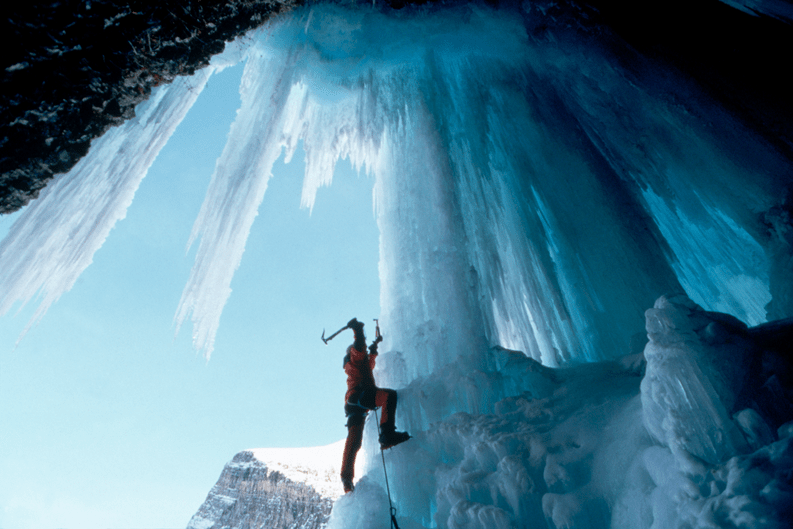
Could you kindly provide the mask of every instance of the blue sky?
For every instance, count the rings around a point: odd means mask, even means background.
[[[118,223],[72,290],[61,298],[15,348],[15,341],[35,309],[32,304],[0,320],[0,529],[132,529],[185,527],[232,455],[245,448],[326,445],[344,437],[343,395],[346,387],[340,359],[352,336],[344,334],[326,346],[319,339],[324,326],[331,334],[354,316],[368,322],[379,315],[378,234],[372,211],[372,179],[354,172],[346,161],[338,165],[332,187],[320,189],[313,212],[299,208],[303,169],[302,152],[287,166],[277,163],[232,285],[233,292],[223,314],[211,361],[207,362],[192,350],[188,322],[174,340],[173,316],[192,265],[193,252],[184,253],[188,237],[238,105],[241,64],[215,75],[144,179],[126,218]],[[0,217],[0,236],[5,235],[16,215]]]

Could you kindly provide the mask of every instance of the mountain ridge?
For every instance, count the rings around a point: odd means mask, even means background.
[[[232,527],[239,529],[319,529],[327,524],[334,501],[343,493],[338,477],[340,463],[345,441],[341,440],[327,446],[299,448],[259,448],[240,451],[225,467],[203,503],[188,524],[187,529],[219,529],[223,527]]]

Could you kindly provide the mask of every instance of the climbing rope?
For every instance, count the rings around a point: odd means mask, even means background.
[[[385,480],[386,484],[390,510],[391,522],[391,529],[399,529],[399,527],[396,518],[396,509],[392,503],[386,467],[384,455],[384,450],[381,449],[381,455],[383,464]],[[377,411],[377,408],[374,409],[377,424],[378,432],[378,436],[382,435],[381,434],[380,423]]]

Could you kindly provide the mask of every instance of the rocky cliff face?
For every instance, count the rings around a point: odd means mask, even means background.
[[[219,479],[209,493],[205,501],[189,522],[187,529],[217,529],[231,527],[238,529],[319,529],[327,523],[333,503],[342,492],[338,477],[343,441],[326,447],[294,449],[259,449],[240,452],[224,468]]]

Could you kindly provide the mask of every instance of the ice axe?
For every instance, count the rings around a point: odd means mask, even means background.
[[[376,326],[375,337],[376,335],[375,343],[380,343],[383,339],[383,337],[380,330],[379,324],[379,320],[377,319],[373,319],[374,323],[375,322]]]
[[[328,338],[325,338],[325,330],[323,329],[322,337],[321,338],[323,342],[327,345],[329,341],[346,329],[351,328],[347,325],[346,325],[340,329]]]

